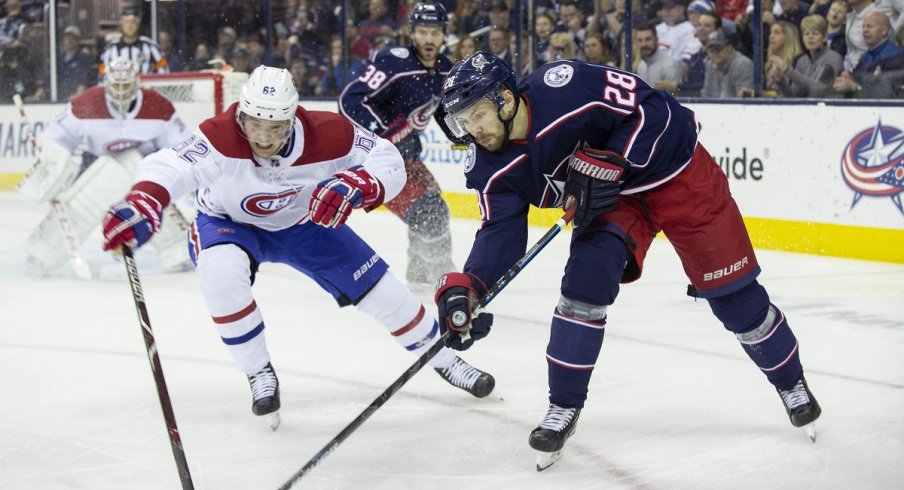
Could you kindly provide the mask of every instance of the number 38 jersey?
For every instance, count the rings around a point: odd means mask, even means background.
[[[440,114],[436,119],[442,129],[446,131],[442,116],[440,97],[442,83],[452,66],[452,62],[444,55],[440,54],[432,67],[425,67],[416,55],[413,47],[395,47],[381,50],[374,54],[372,61],[363,74],[344,89],[339,99],[339,111],[359,126],[379,134],[400,118],[409,118],[418,130],[426,128],[430,118]],[[416,154],[421,152],[417,132],[411,136],[416,140],[417,148]]]
[[[521,101],[528,113],[528,132],[526,140],[511,140],[501,151],[489,152],[475,143],[469,147],[464,168],[467,186],[477,191],[483,221],[465,270],[476,274],[488,283],[495,281],[509,265],[518,259],[526,247],[526,227],[528,203],[542,208],[561,207],[569,160],[576,150],[586,147],[611,151],[624,156],[631,164],[621,188],[621,194],[638,193],[661,185],[682,171],[690,161],[697,143],[695,114],[665,92],[651,87],[634,74],[610,67],[574,61],[562,61],[545,65],[522,79],[519,85]],[[483,260],[487,257],[497,257],[500,243],[525,245],[507,247],[500,260]]]

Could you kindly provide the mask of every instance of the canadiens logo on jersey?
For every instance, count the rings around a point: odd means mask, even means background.
[[[268,193],[255,194],[247,197],[242,201],[242,209],[254,216],[263,217],[271,215],[285,208],[293,203],[297,197],[298,191],[294,190],[290,190],[276,194]]]
[[[145,142],[133,140],[125,140],[121,139],[119,140],[115,140],[107,143],[105,147],[108,153],[115,155],[131,149],[134,149],[139,147]]]
[[[904,132],[895,127],[882,124],[880,119],[874,127],[866,129],[855,135],[845,147],[841,161],[842,175],[846,183],[855,193],[851,206],[852,210],[864,195],[874,197],[889,197],[900,212],[904,215],[904,207],[902,207],[901,194],[904,190]]]

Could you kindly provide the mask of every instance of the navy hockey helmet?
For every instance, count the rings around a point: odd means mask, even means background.
[[[409,22],[412,29],[418,25],[447,27],[448,22],[448,16],[445,7],[440,3],[435,3],[420,2],[414,8],[410,17]]]
[[[487,52],[480,51],[461,61],[452,67],[443,84],[442,95],[444,108],[447,113],[446,120],[447,125],[454,135],[459,138],[464,137],[467,133],[462,125],[455,119],[456,115],[467,109],[480,100],[485,98],[497,105],[497,111],[501,110],[505,102],[500,91],[503,86],[514,93],[516,102],[519,98],[516,79],[513,71],[503,60]]]

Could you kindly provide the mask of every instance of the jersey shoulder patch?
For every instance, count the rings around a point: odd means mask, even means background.
[[[408,58],[410,56],[410,52],[408,48],[404,47],[395,47],[388,50],[394,56],[404,59]]]
[[[175,109],[171,102],[156,91],[151,89],[141,88],[142,96],[142,105],[135,119],[146,119],[169,120],[175,112]]]
[[[569,64],[559,64],[546,70],[543,77],[543,81],[547,86],[555,88],[561,87],[567,85],[572,80],[574,73],[574,68]]]
[[[83,93],[71,101],[72,112],[75,117],[79,119],[113,119],[106,105],[104,91],[103,87],[97,86],[88,89]]]

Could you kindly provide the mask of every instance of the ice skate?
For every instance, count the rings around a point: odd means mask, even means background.
[[[460,358],[456,356],[452,364],[446,368],[436,368],[435,370],[441,377],[454,386],[468,392],[478,398],[483,398],[489,395],[493,391],[495,384],[495,380],[493,376],[470,365]]]
[[[567,408],[551,403],[543,420],[530,434],[529,443],[532,448],[540,452],[537,459],[536,466],[537,471],[542,471],[548,468],[560,458],[566,441],[574,433],[581,409],[577,408]]]
[[[815,442],[816,436],[816,431],[815,422],[821,414],[821,409],[817,401],[809,389],[805,378],[802,376],[800,380],[789,390],[777,390],[783,402],[792,425],[802,429],[808,436],[812,442]]]
[[[269,362],[265,367],[256,373],[248,376],[253,398],[252,411],[256,416],[266,416],[266,420],[273,431],[277,430],[280,423],[280,418],[278,410],[280,409],[279,382],[274,369]]]

